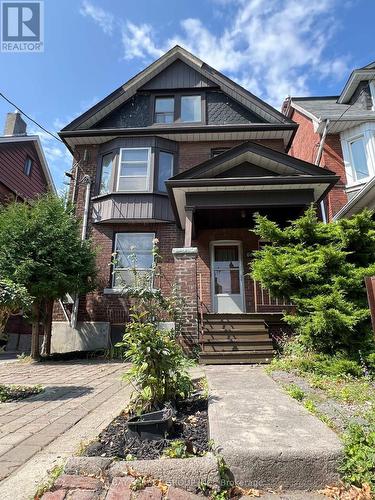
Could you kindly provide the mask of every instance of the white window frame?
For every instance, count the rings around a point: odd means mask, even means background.
[[[202,123],[203,116],[202,109],[202,96],[199,94],[182,94],[180,97],[180,119],[181,123]],[[200,119],[198,120],[183,120],[182,115],[182,102],[184,97],[192,97],[199,98],[200,108],[199,106],[200,112]]]
[[[348,192],[354,190],[358,189],[375,176],[375,123],[371,122],[367,122],[350,129],[345,130],[340,133],[340,137],[346,174],[346,188]],[[351,147],[350,143],[361,137],[364,144],[369,174],[366,178],[359,180],[355,180],[354,170],[354,166],[352,158]]]
[[[349,152],[350,156],[350,163],[352,171],[352,175],[355,184],[360,184],[366,182],[370,177],[370,169],[366,147],[366,143],[364,135],[362,135],[362,134],[352,138],[348,141]],[[364,150],[368,172],[368,176],[361,178],[363,179],[357,179],[357,173],[353,156],[352,145],[354,143],[359,141],[360,140],[361,140]]]
[[[117,257],[117,247],[118,235],[125,234],[130,234],[136,236],[152,235],[152,251],[154,247],[155,233],[153,232],[140,232],[124,231],[120,231],[115,234],[115,239],[114,252]],[[113,290],[120,290],[124,287],[115,286],[115,271],[127,271],[131,269],[131,267],[122,268],[118,268],[113,265],[112,268],[112,278],[111,282]],[[135,269],[138,271],[146,271],[150,268],[140,268],[136,267]],[[154,277],[151,275],[151,288],[153,285],[153,281]]]
[[[150,191],[151,165],[151,147],[135,147],[131,148],[120,148],[119,155],[118,167],[116,188],[116,192],[148,192]],[[120,190],[119,188],[120,178],[142,177],[138,175],[134,176],[120,176],[121,171],[122,157],[122,152],[131,150],[147,150],[147,172],[146,177],[147,181],[145,189],[135,190],[137,189],[133,189]],[[140,163],[144,163],[144,161],[132,161],[126,163],[131,163],[135,164]]]
[[[369,83],[370,92],[372,100],[372,111],[375,111],[375,80],[370,80]]]

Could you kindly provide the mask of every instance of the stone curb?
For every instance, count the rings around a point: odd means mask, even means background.
[[[203,457],[197,457],[182,459],[163,459],[147,460],[125,461],[116,461],[110,458],[96,457],[73,457],[68,460],[64,470],[65,474],[75,474],[91,476],[100,476],[103,471],[107,472],[111,481],[116,477],[122,477],[128,475],[129,470],[161,480],[167,484],[180,489],[195,493],[200,486],[204,484],[218,491],[220,487],[220,479],[218,468],[217,461],[213,454],[209,453]]]

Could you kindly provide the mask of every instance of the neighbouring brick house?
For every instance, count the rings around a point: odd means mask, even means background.
[[[128,257],[135,252],[140,272],[148,273],[152,263],[152,246],[155,236],[159,241],[162,276],[155,285],[168,295],[174,283],[178,283],[187,304],[183,329],[184,342],[191,347],[200,342],[203,346],[202,359],[208,362],[266,362],[273,352],[268,330],[280,322],[281,312],[287,305],[279,303],[248,276],[249,264],[260,243],[252,231],[254,211],[267,214],[281,223],[298,216],[312,203],[319,203],[340,178],[335,173],[287,154],[298,127],[296,123],[185,50],[177,46],[64,128],[59,135],[74,156],[74,177],[71,182],[70,197],[76,204],[78,216],[82,217],[88,192],[88,234],[99,249],[98,258],[101,286],[96,292],[80,297],[70,326],[60,305],[56,305],[52,339],[52,348],[66,350],[87,349],[107,345],[109,336],[115,339],[128,319],[127,300],[121,293],[121,283],[131,280]],[[116,265],[110,266],[112,253],[117,254]]]
[[[334,172],[341,178],[325,198],[325,211],[329,220],[352,215],[365,206],[375,209],[375,188],[373,190],[375,173],[375,62],[355,70],[351,74],[340,95],[336,96],[308,97],[291,97],[286,99],[283,105],[283,113],[299,125],[288,154],[316,164],[319,153],[319,145],[322,144],[322,152],[319,165]]]
[[[12,113],[7,113],[4,130],[4,135],[0,137],[0,206],[15,200],[22,202],[31,200],[42,194],[49,192],[55,192],[55,188],[39,137],[34,135],[27,135],[27,127],[20,113],[16,111]],[[31,337],[31,327],[19,314],[10,318],[6,326],[5,331],[9,339],[8,344],[8,349],[16,349],[25,350],[29,349]]]

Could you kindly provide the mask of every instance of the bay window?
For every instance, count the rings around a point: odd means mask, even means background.
[[[153,252],[154,239],[155,237],[154,233],[117,233],[115,239],[115,252],[116,256],[113,268],[113,288],[119,288],[135,284],[135,280],[139,279],[144,286],[145,282],[152,286]]]
[[[362,136],[351,141],[349,144],[351,160],[351,164],[353,172],[353,177],[355,181],[359,181],[365,179],[369,176],[369,171],[368,167],[366,154],[364,140]]]
[[[137,192],[149,190],[150,168],[150,148],[122,148],[120,151],[120,156],[118,176],[117,187],[117,191],[130,191]]]
[[[158,182],[158,191],[162,192],[166,192],[166,188],[165,181],[169,179],[173,174],[173,154],[164,151],[160,151],[159,158]]]

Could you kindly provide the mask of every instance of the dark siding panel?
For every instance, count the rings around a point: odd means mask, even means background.
[[[169,66],[163,71],[152,79],[142,88],[146,90],[151,90],[189,88],[199,88],[212,86],[216,87],[216,85],[198,72],[180,60],[177,60]]]
[[[151,125],[150,104],[150,96],[148,95],[137,94],[129,99],[126,103],[115,110],[105,118],[94,126],[95,129],[116,128],[129,128],[146,127]]]
[[[368,81],[361,81],[358,85],[351,99],[350,100],[349,104],[353,105],[353,104],[362,109],[372,110],[372,99]]]
[[[166,196],[161,196],[150,194],[115,194],[104,199],[94,200],[93,205],[93,215],[95,222],[106,222],[122,220],[131,222],[133,220],[160,220],[173,221],[174,219],[169,200]]]
[[[222,92],[215,92],[211,91],[206,93],[207,109],[207,120],[208,124],[222,125],[225,124],[236,124],[259,123],[265,122],[264,120],[241,105]]]
[[[13,192],[18,194],[25,199],[33,198],[39,194],[47,192],[48,186],[41,165],[40,165],[37,153],[33,144],[29,142],[17,143],[0,143],[0,182]],[[25,160],[28,155],[33,161],[32,171],[30,176],[26,176],[23,171]]]
[[[242,163],[242,164],[225,171],[214,177],[225,178],[248,177],[258,177],[271,176],[275,176],[279,175],[274,172],[252,164],[247,162]]]

